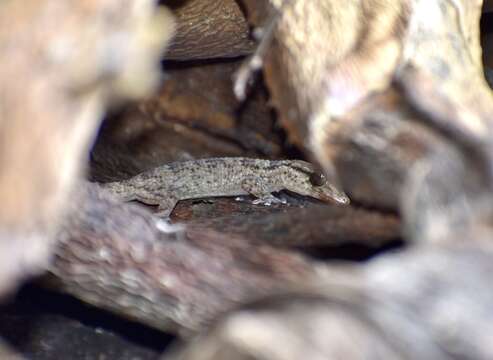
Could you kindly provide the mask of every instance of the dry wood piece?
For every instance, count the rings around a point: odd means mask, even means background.
[[[351,207],[311,205],[304,209],[290,208],[281,212],[269,213],[237,214],[207,219],[198,219],[191,222],[187,222],[187,226],[205,230],[212,229],[222,234],[229,234],[243,237],[248,242],[267,245],[304,248],[309,247],[327,247],[351,244],[359,244],[370,247],[380,247],[400,238],[400,222],[396,215],[388,214],[383,214],[373,211]]]
[[[240,104],[235,97],[232,90],[232,77],[242,61],[229,61],[196,66],[167,68],[167,80],[159,94],[139,105],[140,110],[160,123],[175,123],[199,130],[215,137],[216,141],[225,140],[238,144],[251,153],[261,153],[270,157],[279,157],[281,150],[281,142],[279,134],[273,131],[275,123],[267,103],[267,95],[259,89],[246,103]]]
[[[105,194],[98,186],[88,184],[77,199],[60,236],[60,246],[56,248],[55,260],[50,270],[60,288],[84,301],[165,331],[175,331],[185,334],[199,330],[222,313],[243,302],[287,288],[297,282],[306,280],[315,275],[317,267],[304,258],[293,253],[264,246],[254,246],[241,239],[222,235],[213,231],[199,231],[187,230],[183,233],[168,233],[169,226],[143,209],[130,204],[122,204]]]
[[[389,345],[372,326],[351,313],[345,304],[336,304],[329,298],[320,295],[300,294],[287,294],[283,297],[267,299],[243,308],[224,319],[206,335],[191,343],[187,349],[165,355],[161,360],[231,360],[245,360],[346,359],[352,360],[372,358],[379,359],[403,359],[398,352]]]
[[[442,90],[436,87],[430,77],[424,76],[411,68],[403,68],[396,79],[400,93],[394,89],[367,98],[346,115],[337,126],[333,126],[331,150],[342,181],[353,198],[382,207],[393,208],[401,207],[409,237],[418,241],[435,242],[450,241],[451,235],[458,239],[483,238],[479,234],[487,228],[493,212],[490,203],[493,180],[490,156],[491,143],[486,117],[477,114],[482,108],[464,107],[443,94]],[[471,124],[486,124],[480,132]],[[463,237],[456,237],[456,233],[462,233]],[[422,125],[433,125],[427,128]]]
[[[405,1],[371,1],[362,5],[359,1],[350,1],[343,4],[336,1],[314,0],[316,1],[290,1],[281,9],[281,1],[272,2],[281,13],[276,28],[276,36],[271,49],[267,53],[265,61],[265,71],[267,83],[272,93],[273,102],[292,138],[296,143],[314,150],[317,135],[323,136],[323,131],[317,131],[326,124],[323,115],[329,120],[334,113],[341,114],[370,91],[383,88],[389,83],[399,55],[399,36],[403,36],[399,22],[406,21],[407,6]],[[249,14],[255,14],[258,26],[270,20],[266,17],[272,10],[261,15],[253,9],[259,8],[255,1],[245,0],[244,2]],[[317,156],[322,160],[322,155],[317,152]]]
[[[165,59],[184,60],[222,58],[236,57],[251,53],[254,48],[254,43],[250,38],[248,24],[240,8],[235,0],[217,0],[213,1],[205,0],[172,0],[165,3],[174,10],[177,20],[177,32]]]
[[[436,88],[441,87],[444,94],[462,107],[475,107],[478,114],[488,114],[491,101],[491,95],[482,76],[479,37],[480,1],[456,1],[436,0],[429,2],[419,1],[411,3],[404,1],[371,1],[363,5],[352,1],[342,5],[333,1],[294,1],[280,9],[279,1],[275,3],[281,14],[278,18],[276,38],[265,60],[265,72],[275,105],[295,142],[307,146],[330,173],[334,152],[330,144],[337,139],[332,133],[332,128],[337,127],[337,118],[346,116],[351,109],[373,93],[389,89],[398,70],[407,64],[411,64],[431,78]],[[245,5],[256,22],[262,21],[254,2],[246,0]],[[309,32],[310,28],[318,28],[316,33]],[[476,128],[482,121],[475,120]],[[431,12],[434,16],[432,20],[428,16]],[[472,83],[474,90],[469,92]]]
[[[371,96],[354,108],[338,125],[332,129],[332,135],[334,139],[331,143],[334,164],[338,170],[338,175],[352,199],[386,209],[398,209],[402,190],[409,171],[416,162],[426,156],[436,144],[443,143],[438,136],[411,119],[419,115],[402,98],[396,90],[391,89],[385,92]]]
[[[285,360],[306,358],[313,359],[444,359],[490,359],[493,354],[491,349],[493,290],[484,286],[492,269],[492,246],[484,247],[468,246],[443,248],[421,247],[404,254],[385,256],[370,263],[367,267],[357,269],[331,268],[329,274],[297,291],[269,297],[244,306],[219,321],[210,332],[200,337],[183,350],[175,350],[163,358],[179,360],[240,359]]]
[[[275,41],[265,58],[265,71],[275,104],[293,139],[307,148],[325,168],[328,174],[334,175],[334,165],[338,171],[342,185],[352,198],[376,206],[402,210],[410,238],[422,241],[446,240],[460,228],[465,232],[477,226],[488,226],[486,220],[493,212],[486,199],[490,198],[493,188],[491,149],[491,115],[493,111],[493,98],[483,76],[479,38],[479,22],[482,1],[434,0],[430,1],[371,1],[361,5],[358,1],[341,5],[334,1],[294,1],[281,8],[280,2],[271,2],[279,12]],[[264,1],[264,13],[252,1],[244,0],[252,21],[258,22],[268,14],[268,3]],[[319,31],[313,35],[307,29],[315,24]],[[317,57],[303,56],[317,53]]]
[[[457,1],[435,0],[430,2],[418,1],[411,4],[405,1],[371,1],[362,5],[358,2],[351,1],[342,5],[334,1],[291,1],[280,10],[279,1],[275,3],[281,14],[278,18],[276,40],[265,58],[265,70],[268,84],[272,91],[274,103],[292,136],[300,144],[309,146],[321,162],[330,161],[324,144],[331,138],[327,134],[334,119],[345,114],[355,105],[373,92],[384,90],[389,87],[398,68],[407,63],[415,64],[421,71],[429,71],[435,80],[440,80],[448,96],[455,94],[454,101],[462,93],[474,104],[485,106],[490,99],[482,77],[478,29],[481,1]],[[244,0],[245,4],[255,21],[265,21],[266,15],[260,16],[254,9],[258,8],[252,1]],[[465,93],[465,86],[473,83],[478,85],[473,96]],[[431,22],[426,14],[431,12],[436,16]],[[319,29],[316,33],[309,32],[313,28]],[[435,58],[437,53],[441,54],[441,59]]]
[[[455,101],[434,86],[433,80],[411,67],[403,69],[397,80],[402,87],[409,100],[426,116],[426,120],[451,143],[455,145],[452,149],[435,144],[431,153],[413,167],[403,193],[402,208],[410,235],[427,241],[440,242],[447,241],[451,236],[462,241],[472,236],[474,240],[484,239],[483,232],[491,233],[491,219],[493,212],[491,197],[493,190],[493,161],[491,153],[493,141],[487,107],[481,106],[480,98],[476,108],[464,107],[462,101]]]
[[[145,95],[157,84],[159,72],[158,59],[173,30],[173,21],[170,14],[164,10],[156,13],[154,1],[128,1],[124,4],[116,0],[67,2],[56,0],[43,0],[32,2],[5,1],[0,4],[0,54],[2,61],[0,68],[0,168],[0,196],[2,203],[0,210],[0,294],[21,278],[46,266],[50,249],[50,240],[63,213],[63,207],[75,180],[79,177],[91,143],[108,101]]]

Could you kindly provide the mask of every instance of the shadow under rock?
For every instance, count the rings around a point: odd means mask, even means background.
[[[44,360],[62,358],[77,360],[92,359],[151,360],[157,360],[160,354],[174,338],[171,336],[136,323],[128,321],[101,310],[86,305],[72,297],[52,292],[31,284],[22,288],[11,302],[0,307],[0,335],[17,350],[32,360]]]

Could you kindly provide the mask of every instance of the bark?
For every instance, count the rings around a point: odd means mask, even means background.
[[[251,53],[256,44],[251,40],[247,21],[236,1],[232,0],[217,0],[212,2],[207,0],[193,0],[179,1],[167,1],[166,4],[172,8],[177,18],[177,32],[165,59],[187,61],[201,59],[226,58],[237,57]]]
[[[97,185],[88,184],[76,202],[60,236],[60,244],[55,251],[55,259],[50,270],[54,277],[51,281],[65,291],[89,303],[162,330],[188,334],[199,330],[222,313],[246,301],[287,288],[297,282],[314,276],[317,268],[315,264],[294,253],[265,246],[254,246],[240,238],[224,235],[211,230],[192,230],[169,234],[160,230],[156,218],[149,212],[133,205],[120,203],[101,191]]]
[[[490,287],[483,286],[491,269],[491,245],[484,248],[475,246],[447,247],[421,247],[404,253],[381,257],[361,269],[330,269],[327,276],[296,291],[273,296],[245,305],[222,319],[207,333],[197,338],[186,347],[176,347],[167,353],[163,359],[189,360],[228,359],[290,360],[303,358],[316,359],[442,359],[489,359],[492,355],[490,344],[493,293]]]
[[[301,209],[294,207],[283,211],[266,213],[238,214],[207,219],[199,219],[187,222],[189,226],[207,231],[211,229],[223,234],[241,236],[248,242],[260,245],[264,244],[274,246],[303,248],[320,247],[334,247],[353,244],[357,244],[368,247],[379,248],[401,238],[400,227],[400,222],[397,215],[380,213],[374,211],[352,207],[326,206],[311,205]]]

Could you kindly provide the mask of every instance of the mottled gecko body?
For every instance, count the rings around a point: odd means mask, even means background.
[[[127,180],[102,184],[103,188],[107,189],[123,200],[127,201],[136,200],[149,205],[159,205],[158,215],[168,217],[178,201],[182,200],[211,197],[247,195],[251,194],[257,198],[256,203],[268,204],[282,201],[271,195],[274,191],[287,190],[301,195],[308,196],[324,201],[345,204],[349,203],[347,196],[326,180],[324,176],[309,163],[299,160],[265,160],[245,158],[212,158],[206,159],[172,163],[155,168],[137,175]]]

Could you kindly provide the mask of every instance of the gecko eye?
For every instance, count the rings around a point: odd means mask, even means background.
[[[320,173],[315,172],[311,174],[309,180],[312,185],[317,187],[325,185],[326,181],[327,181],[324,175]]]

